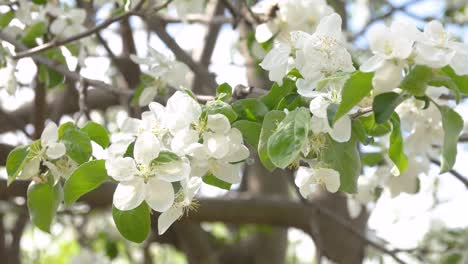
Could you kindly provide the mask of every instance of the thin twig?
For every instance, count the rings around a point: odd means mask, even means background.
[[[464,184],[467,189],[468,187],[468,179],[462,175],[462,174],[457,171],[453,169],[449,171],[447,171],[451,174],[458,180],[463,184]],[[441,162],[433,158],[429,158],[431,163],[432,163],[440,167],[441,166]]]
[[[94,34],[106,28],[112,24],[127,18],[133,15],[137,15],[137,12],[141,7],[146,0],[141,0],[133,9],[126,12],[120,15],[106,20],[99,25],[95,27],[75,35],[65,39],[61,40],[56,39],[52,41],[21,52],[17,54],[12,57],[14,59],[18,59],[35,55],[44,51],[76,41]],[[173,0],[169,0],[154,9],[154,13],[158,11],[165,8]]]

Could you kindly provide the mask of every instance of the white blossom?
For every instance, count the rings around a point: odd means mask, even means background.
[[[176,220],[183,216],[184,212],[188,211],[194,206],[193,201],[194,197],[200,188],[202,183],[201,178],[197,177],[190,177],[181,181],[181,190],[177,193],[175,201],[171,208],[161,214],[158,219],[158,234],[160,235],[164,233]]]
[[[398,87],[403,77],[403,69],[407,64],[405,60],[409,58],[413,50],[414,41],[420,38],[421,34],[414,24],[399,21],[394,23],[389,27],[382,25],[378,25],[370,29],[368,35],[370,47],[374,55],[361,65],[360,70],[364,72],[375,72],[373,83],[374,90],[377,94],[390,91]]]
[[[106,161],[106,168],[110,176],[119,182],[114,194],[113,202],[115,207],[120,210],[130,210],[136,208],[144,201],[154,210],[159,212],[163,212],[170,208],[174,201],[174,190],[171,182],[179,181],[187,177],[190,173],[190,166],[187,160],[181,158],[180,160],[155,165],[152,161],[160,156],[160,140],[150,132],[144,132],[136,139],[133,152],[134,158],[126,157],[120,157]]]
[[[441,23],[437,21],[431,21],[425,25],[423,36],[416,44],[416,57],[415,59],[416,63],[426,65],[435,68],[439,68],[450,65],[458,75],[464,75],[468,74],[468,45],[454,41],[449,33],[446,31]]]
[[[86,12],[84,9],[74,8],[72,9],[56,11],[53,11],[57,17],[50,25],[50,31],[57,36],[61,38],[67,38],[78,34],[86,30],[83,24],[86,18]]]
[[[148,66],[149,73],[155,80],[152,85],[145,87],[139,98],[139,106],[147,106],[159,94],[160,90],[164,88],[168,85],[177,89],[188,87],[187,76],[189,72],[189,68],[183,63],[175,60],[174,56],[167,56],[150,47],[149,48],[149,58],[141,58],[131,54],[131,58],[135,63]]]
[[[29,179],[36,176],[40,175],[40,167],[41,163],[50,169],[51,168],[53,176],[57,179],[60,175],[67,173],[60,171],[54,171],[55,167],[53,161],[63,157],[66,153],[66,149],[64,144],[58,141],[58,128],[56,124],[51,121],[45,128],[41,135],[40,144],[33,144],[31,147],[31,153],[30,155],[31,159],[26,163],[18,177],[20,179]]]
[[[336,170],[328,168],[312,168],[300,166],[296,173],[295,184],[299,187],[301,195],[306,198],[308,198],[310,194],[314,193],[317,189],[317,185],[321,186],[325,188],[330,192],[333,193],[337,192],[340,186],[340,174]]]
[[[255,5],[252,9],[254,12],[260,15],[270,15],[274,16],[273,19],[269,19],[268,22],[262,23],[257,26],[255,30],[255,36],[257,41],[261,43],[267,41],[276,35],[281,40],[287,39],[290,32],[298,30],[310,33],[314,32],[320,20],[324,17],[333,13],[333,9],[328,5],[325,0],[296,0],[280,1],[274,0],[272,1],[262,1]],[[277,10],[274,14],[270,14],[275,7]]]

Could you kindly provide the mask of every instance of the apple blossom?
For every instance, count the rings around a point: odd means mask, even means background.
[[[299,188],[301,194],[304,198],[308,198],[310,194],[314,193],[317,189],[317,185],[321,186],[325,188],[330,192],[333,193],[337,192],[340,186],[340,177],[339,172],[333,169],[327,168],[312,168],[300,166],[296,173],[295,183]]]
[[[64,144],[58,141],[58,129],[55,123],[50,122],[45,128],[41,135],[40,139],[39,144],[33,144],[31,147],[31,151],[30,160],[26,163],[21,172],[19,176],[20,179],[29,179],[33,177],[38,176],[41,172],[40,168],[41,164],[51,169],[55,179],[57,179],[59,175],[63,174],[56,171],[54,172],[55,167],[53,161],[62,158],[66,153],[66,149]]]
[[[115,207],[120,210],[130,210],[136,208],[144,201],[154,210],[160,212],[165,211],[171,207],[174,201],[174,190],[171,183],[184,179],[190,172],[190,166],[187,160],[182,159],[160,164],[155,164],[152,162],[160,156],[160,142],[158,138],[149,132],[144,132],[136,138],[133,154],[135,158],[125,157],[120,157],[106,161],[106,168],[110,176],[119,182],[114,194],[113,202]]]

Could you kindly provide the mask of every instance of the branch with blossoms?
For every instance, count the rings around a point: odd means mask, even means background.
[[[18,179],[30,182],[27,192],[27,203],[32,222],[42,230],[49,232],[57,211],[62,204],[69,207],[86,195],[110,182],[118,186],[113,190],[112,213],[116,227],[126,239],[136,242],[145,241],[151,229],[151,211],[158,212],[158,234],[164,234],[172,224],[188,213],[195,219],[203,214],[190,212],[197,208],[196,195],[203,184],[227,190],[242,181],[243,167],[252,155],[258,155],[261,165],[268,170],[291,170],[295,172],[294,184],[303,203],[298,210],[310,205],[308,200],[319,190],[345,193],[349,199],[350,216],[359,216],[362,205],[373,202],[382,190],[395,197],[402,193],[418,193],[419,178],[430,171],[428,154],[436,151],[440,158],[441,173],[454,171],[458,144],[463,127],[463,119],[455,109],[454,103],[439,99],[448,92],[458,102],[468,91],[466,85],[468,76],[467,45],[453,40],[440,22],[432,21],[421,31],[411,23],[395,21],[389,26],[379,25],[368,31],[371,55],[360,67],[352,60],[342,28],[342,19],[324,0],[319,7],[306,1],[295,3],[283,1],[263,11],[257,6],[249,7],[243,19],[257,25],[255,34],[248,42],[249,52],[257,51],[259,64],[274,84],[255,97],[243,98],[247,94],[251,96],[256,89],[236,89],[225,83],[218,86],[208,67],[213,47],[209,46],[199,63],[182,48],[167,31],[165,20],[140,13],[142,0],[134,8],[86,31],[81,23],[62,23],[75,16],[79,22],[84,18],[83,11],[67,10],[69,16],[55,15],[49,29],[45,25],[31,36],[0,31],[0,38],[13,45],[18,53],[7,58],[12,60],[29,56],[39,64],[41,76],[47,74],[49,83],[54,72],[80,83],[79,106],[80,114],[86,113],[87,85],[131,98],[131,105],[145,110],[139,118],[127,117],[112,134],[97,122],[70,122],[59,125],[49,122],[37,141],[12,149],[6,161],[9,185]],[[132,54],[129,59],[145,69],[135,90],[114,86],[104,82],[85,78],[77,71],[70,71],[55,48],[97,33],[108,26],[132,15],[140,15],[174,53],[167,55],[149,46],[148,55]],[[215,96],[194,94],[190,89],[190,70],[209,87],[217,87]],[[251,218],[278,225],[298,226],[305,230],[311,229],[309,216],[303,223],[288,222],[279,216],[268,221],[257,213]],[[350,232],[403,264],[399,256],[367,238],[357,231]],[[372,177],[361,175],[364,167],[376,167],[378,172]],[[105,149],[106,155],[100,156],[93,151],[93,142]],[[154,101],[163,95],[170,95],[165,105]],[[221,211],[217,200],[204,202]],[[228,6],[234,16],[241,16],[234,7]],[[63,40],[45,42],[51,35]],[[44,8],[46,13],[57,14],[57,10]],[[225,215],[215,215],[220,219],[230,222]],[[346,222],[334,219],[343,226],[349,226]],[[289,23],[304,18],[303,23]],[[264,202],[265,208],[272,208],[270,203]],[[368,151],[365,146],[372,146],[374,150]],[[17,67],[12,64],[9,73]],[[10,88],[15,82],[8,80]],[[198,212],[210,209],[201,207]]]

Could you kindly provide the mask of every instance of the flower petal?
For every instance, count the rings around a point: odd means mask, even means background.
[[[18,179],[25,180],[30,179],[33,177],[38,175],[40,171],[40,159],[38,159],[37,158],[29,161],[25,164],[21,172],[18,176]]]
[[[120,182],[117,187],[114,193],[113,199],[113,203],[116,208],[123,211],[131,210],[139,206],[145,199],[145,184],[142,179],[137,178],[131,181]]]
[[[211,130],[216,133],[220,133],[224,134],[228,132],[230,130],[231,126],[229,121],[225,115],[221,114],[215,114],[211,115],[208,115],[207,122],[207,127]]]
[[[370,58],[364,63],[360,66],[360,70],[363,72],[373,72],[375,71],[382,66],[385,61],[385,59],[380,56],[376,55],[375,55]]]
[[[159,212],[163,212],[169,209],[173,205],[175,197],[174,190],[171,183],[157,179],[158,178],[151,178],[146,184],[144,194],[145,200],[152,209]]]
[[[110,159],[106,160],[105,165],[108,175],[118,181],[128,181],[134,179],[135,176],[138,172],[136,165],[133,159],[129,157],[118,157],[114,159]]]
[[[229,151],[228,144],[229,142],[225,135],[213,133],[206,133],[204,136],[204,145],[210,156],[217,159],[220,159],[227,155]]]
[[[160,142],[158,138],[149,132],[145,132],[138,136],[135,142],[134,151],[134,157],[138,164],[141,164],[147,166],[156,158],[158,157],[160,150]]]
[[[52,122],[51,122],[47,124],[47,125],[44,129],[41,135],[41,143],[43,148],[47,146],[52,143],[57,142],[58,138],[58,128],[56,124]]]
[[[158,94],[158,90],[157,87],[153,86],[149,86],[149,87],[144,88],[138,99],[138,104],[141,108],[142,107],[146,106],[152,102],[157,95]]]
[[[351,137],[351,131],[352,129],[351,124],[351,120],[348,115],[346,115],[337,120],[332,129],[329,133],[330,135],[335,141],[340,142],[348,142]]]
[[[171,207],[170,209],[164,212],[159,216],[158,221],[158,234],[161,235],[165,233],[169,227],[183,215],[183,208],[181,207]]]
[[[168,163],[163,164],[158,166],[158,172],[157,178],[168,182],[174,182],[179,181],[186,178],[190,175],[190,165],[187,159],[185,158],[184,160],[176,161]]]
[[[332,169],[326,168],[320,168],[316,170],[316,176],[317,178],[321,178],[321,180],[325,185],[326,189],[330,192],[333,193],[337,192],[340,186],[340,175],[338,171]]]
[[[53,159],[57,159],[65,155],[66,151],[65,145],[62,143],[51,142],[48,146],[46,152],[47,157],[53,160]]]
[[[212,160],[210,161],[209,162],[209,166],[210,170],[213,174],[213,175],[222,180],[229,183],[234,184],[240,183],[241,179],[240,170],[241,172],[241,164],[230,164],[230,163],[213,160]]]

